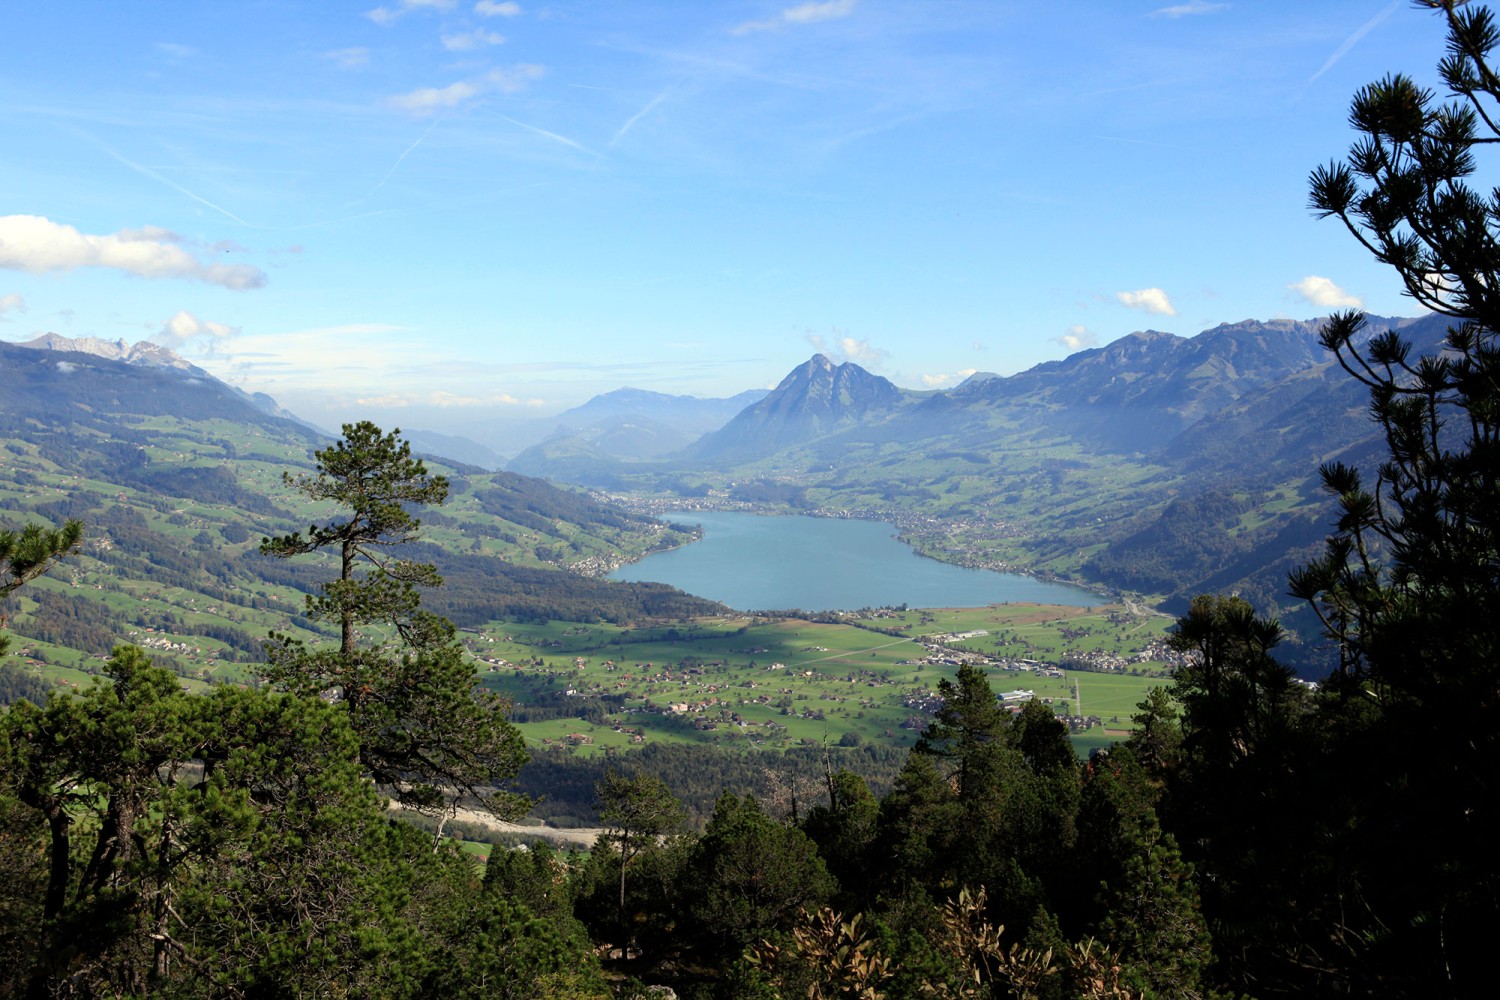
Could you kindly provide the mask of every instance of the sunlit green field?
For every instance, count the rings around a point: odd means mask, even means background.
[[[1164,620],[1129,615],[1123,608],[1083,609],[1004,605],[990,608],[910,612],[853,623],[826,623],[787,618],[720,617],[649,628],[570,623],[501,624],[462,636],[476,657],[484,684],[526,706],[549,697],[554,704],[606,706],[602,721],[573,717],[521,723],[520,728],[534,746],[571,746],[576,753],[591,754],[658,741],[711,743],[774,748],[844,739],[908,747],[925,724],[939,681],[955,676],[957,664],[916,663],[927,653],[914,636],[985,629],[993,634],[965,641],[965,647],[1047,663],[1084,648],[1130,655],[1161,636]],[[1024,690],[1068,713],[1099,716],[1109,728],[1123,729],[1148,690],[1166,680],[1158,665],[1143,663],[1133,673],[1067,670],[1055,678],[1035,670],[986,668],[996,694]]]

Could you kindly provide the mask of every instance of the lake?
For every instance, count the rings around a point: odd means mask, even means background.
[[[736,512],[694,512],[671,516],[674,522],[702,525],[703,540],[626,565],[609,575],[614,580],[661,582],[740,610],[774,610],[798,608],[810,611],[844,610],[905,604],[911,607],[978,607],[1002,602],[1091,606],[1106,603],[1106,599],[1083,589],[1021,575],[958,567],[923,557],[895,538],[896,526],[885,522],[801,516],[775,516]]]

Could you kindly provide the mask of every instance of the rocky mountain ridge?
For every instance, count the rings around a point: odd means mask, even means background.
[[[79,353],[129,364],[173,369],[199,377],[211,377],[207,372],[185,360],[169,348],[147,340],[140,341],[132,345],[122,338],[114,341],[88,336],[70,338],[51,331],[24,342],[18,342],[17,346],[37,350]]]

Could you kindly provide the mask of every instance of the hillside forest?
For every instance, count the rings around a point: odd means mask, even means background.
[[[1398,74],[1365,87],[1353,99],[1354,147],[1310,176],[1313,212],[1344,224],[1447,329],[1433,346],[1348,311],[1327,321],[1318,339],[1365,402],[1380,448],[1373,465],[1326,461],[1315,472],[1335,512],[1325,537],[1287,579],[1337,658],[1317,684],[1306,684],[1283,659],[1284,628],[1238,595],[1201,593],[1186,603],[1168,639],[1180,662],[1135,708],[1131,735],[1081,761],[1058,714],[1044,702],[1002,703],[984,670],[963,659],[935,673],[936,703],[908,750],[804,745],[758,795],[724,791],[706,811],[673,792],[672,772],[756,758],[726,750],[615,754],[589,779],[601,835],[587,852],[489,845],[483,861],[442,833],[459,809],[514,820],[532,804],[518,780],[529,753],[503,693],[477,682],[459,627],[499,595],[516,618],[603,622],[687,620],[722,609],[666,589],[619,589],[578,575],[574,590],[541,588],[559,569],[537,547],[574,546],[606,561],[674,530],[510,480],[552,513],[509,541],[477,535],[461,580],[444,579],[425,539],[463,530],[490,501],[524,520],[527,506],[478,473],[439,474],[400,435],[361,421],[305,457],[263,456],[277,507],[249,528],[193,541],[195,553],[217,550],[235,630],[214,638],[234,668],[211,680],[112,635],[109,614],[73,613],[66,640],[104,648],[98,680],[44,690],[33,673],[5,665],[0,678],[0,997],[173,997],[828,998],[1469,997],[1493,992],[1487,947],[1500,927],[1500,801],[1492,766],[1500,747],[1500,545],[1494,515],[1500,509],[1499,196],[1472,186],[1484,146],[1499,140],[1500,77],[1490,63],[1500,32],[1488,9],[1451,0],[1420,0],[1447,23],[1446,102]],[[0,531],[0,585],[13,618],[70,617],[57,576],[88,557],[111,567],[114,602],[160,597],[163,574],[196,572],[180,553],[138,547],[183,511],[129,512],[62,496],[49,518]],[[63,468],[73,447],[142,489],[164,473],[208,507],[237,503],[236,482],[116,443],[117,428],[36,395],[31,432],[54,436],[56,451],[16,444],[15,457]],[[253,561],[306,595],[286,627],[258,630],[267,601],[237,566]],[[526,556],[483,583],[501,548]]]

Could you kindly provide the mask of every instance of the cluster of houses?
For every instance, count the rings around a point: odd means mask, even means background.
[[[203,655],[203,648],[196,646],[192,646],[185,642],[174,641],[170,636],[164,634],[150,635],[143,636],[141,632],[133,630],[128,633],[128,637],[137,645],[166,652],[190,656]],[[217,657],[218,651],[210,647],[208,654],[210,658]],[[148,628],[147,632],[155,631]]]

